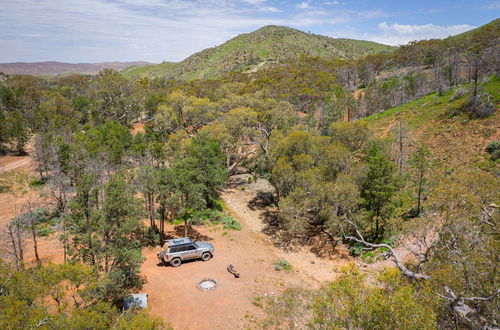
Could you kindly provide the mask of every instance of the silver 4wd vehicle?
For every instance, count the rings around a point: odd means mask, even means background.
[[[170,263],[173,267],[177,267],[181,265],[182,261],[187,260],[201,258],[204,262],[209,260],[213,257],[214,248],[212,244],[208,242],[195,242],[186,237],[178,239],[165,240],[165,248],[157,254],[161,262]]]

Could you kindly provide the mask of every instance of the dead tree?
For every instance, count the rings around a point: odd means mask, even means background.
[[[41,261],[39,257],[38,249],[38,245],[36,231],[36,220],[32,210],[31,202],[28,202],[27,206],[28,208],[28,213],[27,215],[29,224],[29,228],[30,228],[33,240],[33,245],[36,263],[39,268],[41,265]]]
[[[423,274],[414,272],[405,267],[399,257],[394,250],[390,245],[381,243],[382,244],[376,244],[367,242],[359,231],[357,225],[345,218],[344,220],[355,228],[356,236],[345,235],[345,238],[349,240],[355,241],[364,245],[371,248],[384,248],[388,249],[390,255],[393,259],[399,269],[400,269],[404,276],[414,279],[418,279],[429,280],[430,276]]]
[[[11,255],[14,260],[15,265],[17,270],[24,269],[24,250],[25,242],[24,244],[25,227],[20,218],[14,218],[6,227],[6,232],[8,237],[8,241],[9,245],[7,249],[9,254]]]

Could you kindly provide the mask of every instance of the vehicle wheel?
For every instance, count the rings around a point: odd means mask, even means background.
[[[180,266],[181,264],[181,260],[180,258],[176,258],[174,259],[170,262],[171,266],[176,267]]]
[[[206,252],[202,254],[201,258],[203,261],[207,261],[211,259],[212,255],[210,254],[212,253]]]

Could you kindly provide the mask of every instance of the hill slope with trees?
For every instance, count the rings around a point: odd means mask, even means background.
[[[351,59],[373,53],[390,52],[394,47],[371,42],[346,39],[336,39],[324,36],[307,33],[287,27],[277,26],[266,26],[249,34],[242,34],[216,47],[203,50],[174,65],[168,64],[162,64],[146,68],[128,68],[122,72],[127,77],[162,77],[177,79],[203,79],[219,77],[232,71],[245,71],[264,64],[281,63],[304,56],[317,56],[323,58],[335,57],[345,59]]]

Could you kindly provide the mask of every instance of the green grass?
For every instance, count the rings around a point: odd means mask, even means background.
[[[453,101],[449,101],[456,89],[451,89],[444,94],[440,96],[436,93],[429,94],[421,98],[397,107],[392,108],[380,113],[361,119],[377,126],[377,124],[385,125],[387,121],[394,120],[398,114],[405,120],[410,128],[417,129],[433,120],[438,120],[443,118],[462,108],[466,102],[468,95],[465,95]]]
[[[161,77],[166,75],[173,69],[178,65],[178,63],[168,62],[164,62],[156,65],[132,66],[127,68],[121,71],[121,72],[125,77],[130,78],[157,77]]]
[[[292,267],[289,262],[283,259],[279,260],[277,260],[274,264],[274,269],[278,271],[284,270],[287,271],[291,270]]]
[[[486,84],[483,87],[486,92],[492,96],[492,102],[496,104],[500,103],[500,77],[495,76],[490,78],[490,81]]]
[[[374,53],[388,53],[396,48],[396,47],[378,43],[370,41],[363,40],[349,39],[342,39],[344,38],[338,40],[341,40],[356,46],[364,48]]]

